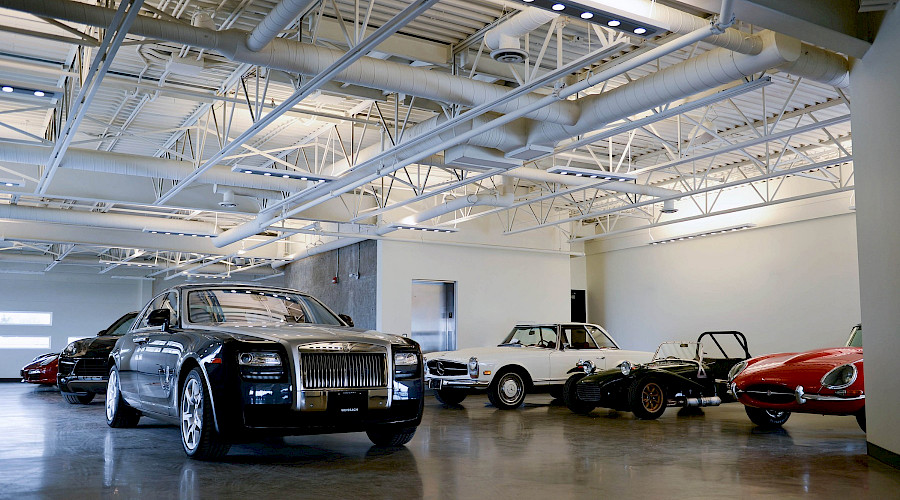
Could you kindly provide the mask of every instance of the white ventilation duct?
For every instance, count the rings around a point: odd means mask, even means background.
[[[157,231],[161,233],[177,233],[203,235],[215,235],[217,231],[214,225],[202,222],[131,215],[80,211],[72,209],[64,210],[59,209],[0,204],[0,219],[74,225],[112,229],[119,229],[141,231]]]
[[[520,37],[557,18],[560,14],[533,7],[524,7],[520,12],[504,22],[486,32],[484,36],[484,43],[491,51],[490,56],[495,60],[506,63],[520,63],[528,59],[528,51],[521,48]]]
[[[801,56],[796,61],[779,67],[778,69],[796,76],[803,77],[818,82],[840,88],[848,88],[850,84],[850,76],[847,66],[847,59],[841,55],[803,42],[801,49]]]
[[[551,173],[537,168],[520,167],[507,171],[501,175],[538,182],[559,183],[570,185],[579,185],[583,186],[592,185],[600,189],[633,194],[660,197],[664,197],[683,194],[680,191],[633,183],[616,181],[604,181],[596,179]]]
[[[510,207],[513,203],[514,199],[512,194],[501,195],[497,194],[471,194],[466,196],[453,199],[429,209],[417,213],[406,218],[401,221],[404,224],[418,224],[435,218],[454,211],[477,206]]]
[[[318,0],[283,0],[272,9],[247,38],[246,44],[249,49],[255,51],[259,51],[269,43],[276,38],[280,31],[288,27],[293,21],[297,17],[305,12],[305,11]]]
[[[5,263],[48,265],[56,261],[55,257],[51,255],[21,254],[2,252],[0,256],[0,262]],[[66,265],[101,268],[112,265],[104,261],[115,261],[109,257],[92,257],[80,255],[66,257],[58,262],[58,265]],[[202,272],[212,274],[226,273],[240,269],[236,266],[231,266],[221,263],[204,266]],[[139,267],[146,269],[160,269],[172,267],[173,263],[165,261],[154,262],[146,260],[135,260],[131,262],[143,264]],[[241,271],[240,275],[266,275],[271,274],[271,268],[260,267],[253,270]],[[122,264],[120,269],[128,269],[127,264]]]
[[[75,148],[69,148],[59,167],[77,170],[176,180],[184,179],[196,169],[188,162],[127,154]],[[217,184],[273,191],[283,191],[296,192],[307,188],[307,181],[270,177],[232,172],[230,168],[225,166],[215,166],[200,175],[196,181],[208,184]],[[0,161],[37,165],[46,164],[52,149],[50,146],[43,146],[7,143],[0,145]]]

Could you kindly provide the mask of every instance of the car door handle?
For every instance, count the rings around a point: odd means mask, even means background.
[[[136,344],[141,344],[145,343],[149,341],[149,337],[147,336],[142,336],[138,337],[134,337],[132,341]]]

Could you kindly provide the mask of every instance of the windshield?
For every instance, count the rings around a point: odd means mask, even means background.
[[[517,345],[548,348],[554,349],[557,344],[557,334],[555,328],[547,326],[520,326],[514,328],[501,345]]]
[[[319,324],[344,326],[343,322],[326,307],[314,298],[304,295],[273,290],[247,289],[215,289],[190,291],[187,298],[188,322],[195,324],[216,325],[231,324],[246,325],[293,324]]]
[[[847,343],[847,347],[863,347],[862,340],[862,333],[861,326],[858,325],[853,327],[850,337]]]
[[[682,360],[697,361],[701,361],[701,356],[702,348],[700,344],[696,342],[663,342],[658,348],[651,362],[664,361]]]
[[[131,313],[125,316],[124,316],[118,320],[118,324],[114,324],[114,328],[103,333],[105,335],[122,336],[130,329],[132,325],[135,321],[137,317],[137,313]]]

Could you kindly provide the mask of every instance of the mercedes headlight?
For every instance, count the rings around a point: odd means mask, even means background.
[[[240,354],[238,358],[239,364],[243,366],[258,367],[266,367],[281,366],[281,359],[279,353],[275,352],[266,352],[260,351],[258,352],[245,352]]]
[[[835,368],[830,371],[822,378],[821,383],[824,386],[830,389],[842,389],[848,387],[856,380],[857,374],[857,368],[852,364],[847,364]]]
[[[418,363],[418,358],[415,352],[398,352],[394,354],[394,362],[395,366],[416,366]]]
[[[734,365],[730,370],[727,375],[727,379],[729,383],[733,381],[736,376],[738,375],[747,367],[748,363],[745,359]]]
[[[468,362],[467,367],[470,378],[477,379],[479,375],[479,365],[477,357],[471,357]]]
[[[619,364],[619,368],[621,372],[624,376],[629,376],[633,369],[633,364],[629,361],[626,360]]]

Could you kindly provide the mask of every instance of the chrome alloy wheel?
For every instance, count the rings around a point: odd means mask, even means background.
[[[190,451],[195,450],[199,444],[202,430],[203,414],[203,389],[199,380],[193,378],[189,378],[184,387],[181,402],[181,430],[182,438],[186,448]]]
[[[114,418],[117,407],[119,395],[119,382],[117,370],[111,370],[107,386],[105,407],[106,405],[106,413],[107,421],[110,422]]]

